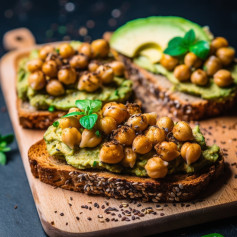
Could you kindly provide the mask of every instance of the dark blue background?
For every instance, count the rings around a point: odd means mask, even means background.
[[[203,25],[209,25],[213,33],[217,36],[221,35],[227,38],[232,46],[237,47],[237,1],[223,0],[179,0],[173,1],[169,0],[139,1],[122,1],[117,0],[103,1],[77,1],[73,0],[69,1],[65,0],[54,1],[50,0],[46,1],[40,0],[36,1],[24,0],[16,1],[10,0],[0,1],[0,35],[2,36],[8,30],[19,27],[26,27],[30,29],[36,37],[37,43],[43,43],[51,41],[67,40],[71,39],[78,40],[88,40],[97,38],[102,36],[103,32],[113,30],[127,21],[135,18],[153,15],[175,15],[184,17]],[[45,236],[39,220],[22,164],[16,142],[12,146],[12,151],[8,153],[8,164],[2,168],[0,165],[0,236],[7,237],[32,237],[30,236],[38,237]],[[179,236],[186,236],[197,237],[207,234],[216,232],[222,234],[227,237],[237,236],[237,217],[174,231],[158,235],[162,237]],[[0,132],[4,134],[13,132],[7,111],[5,111],[5,105],[2,94],[0,94]],[[1,44],[0,46],[0,56],[5,52]],[[17,210],[13,207],[17,205]]]

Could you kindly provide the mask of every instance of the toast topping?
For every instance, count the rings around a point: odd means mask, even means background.
[[[148,114],[136,113],[141,111],[138,105],[129,103],[126,105],[113,102],[105,104],[103,107],[100,101],[82,100],[84,101],[76,101],[77,108],[72,108],[68,114],[58,120],[54,125],[49,127],[44,136],[49,154],[60,157],[64,157],[68,164],[80,169],[105,169],[117,173],[126,173],[134,175],[155,178],[161,178],[169,174],[198,172],[199,170],[209,166],[214,163],[219,159],[219,148],[215,144],[211,147],[206,146],[205,140],[197,125],[193,130],[186,122],[175,123],[168,117],[157,118],[154,113]]]
[[[19,68],[17,87],[19,97],[24,101],[29,101],[31,105],[38,109],[47,109],[51,106],[55,106],[55,110],[67,110],[74,106],[75,99],[93,99],[97,98],[105,102],[112,101],[124,101],[129,98],[132,90],[132,82],[125,79],[125,68],[123,62],[114,61],[108,44],[104,39],[94,41],[90,44],[77,42],[63,43],[55,47],[47,45],[38,50],[33,50],[28,58],[25,58],[20,61],[18,66]]]

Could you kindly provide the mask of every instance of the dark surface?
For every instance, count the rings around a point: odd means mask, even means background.
[[[8,0],[6,1],[1,1],[0,14],[0,33],[1,37],[8,30],[19,27],[28,27],[36,37],[37,43],[44,43],[49,41],[66,40],[70,39],[81,40],[89,40],[101,37],[104,31],[112,31],[129,20],[140,17],[145,17],[151,15],[175,15],[185,17],[202,25],[209,25],[213,33],[218,36],[225,36],[229,41],[231,45],[237,48],[237,1],[223,0],[205,0],[194,1],[186,0],[172,1],[168,0],[158,1],[114,1],[71,1],[73,5],[64,0],[56,1],[32,1],[26,0],[16,1]],[[8,162],[6,166],[0,166],[0,236],[7,237],[29,236],[40,237],[45,235],[40,223],[31,193],[21,160],[16,141],[12,146],[12,151],[8,153]],[[196,226],[157,235],[161,237],[184,236],[197,237],[211,233],[219,233],[227,237],[232,237],[237,236],[237,217],[227,219]],[[5,109],[5,103],[1,92],[0,99],[0,131],[2,134],[13,133],[9,117]],[[88,33],[82,37],[84,29],[78,30],[82,27],[87,27]],[[0,46],[0,56],[5,53],[1,44]],[[65,9],[72,10],[74,5],[74,10],[70,12]],[[93,26],[93,22],[96,24],[91,28],[87,26]],[[87,20],[93,20],[92,24]]]

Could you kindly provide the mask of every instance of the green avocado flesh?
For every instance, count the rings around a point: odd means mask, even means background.
[[[194,29],[197,39],[210,41],[211,37],[205,30],[197,24],[180,17],[168,16],[152,16],[154,17],[143,18],[137,19],[129,22],[124,25],[115,31],[112,36],[110,42],[111,47],[123,54],[129,57],[135,57],[138,53],[144,49],[149,48],[155,48],[162,51],[167,47],[168,41],[174,37],[179,36],[183,37],[185,33],[191,29]]]
[[[62,129],[59,127],[50,126],[44,135],[44,139],[46,143],[49,154],[58,157],[58,159],[65,159],[68,165],[70,165],[78,169],[93,169],[106,170],[115,173],[120,173],[133,175],[137,176],[148,177],[145,168],[144,168],[149,158],[151,158],[155,154],[154,150],[144,155],[138,155],[137,160],[133,168],[127,168],[123,167],[120,163],[112,165],[103,163],[99,161],[99,153],[101,144],[94,148],[78,148],[72,149],[62,142],[61,137]],[[219,152],[220,148],[216,145],[210,146],[206,146],[205,139],[202,134],[198,126],[193,128],[193,134],[197,143],[199,143],[202,149],[202,154],[198,161],[190,165],[188,165],[184,162],[183,158],[179,157],[169,163],[168,170],[168,174],[185,173],[191,173],[200,171],[204,168],[209,166],[217,161],[220,157]],[[179,146],[183,145],[180,142]]]
[[[213,78],[210,79],[210,81],[209,85],[205,86],[198,86],[190,82],[180,82],[175,78],[174,74],[166,69],[160,64],[157,63],[153,64],[147,57],[143,56],[139,56],[134,59],[134,63],[143,68],[155,74],[160,74],[165,76],[173,85],[173,87],[169,89],[175,91],[179,91],[197,96],[199,96],[204,99],[210,100],[214,99],[215,100],[220,100],[234,96],[237,90],[237,65],[234,65],[230,70],[234,79],[234,83],[235,84],[230,87],[225,88],[221,88],[216,85],[213,80]]]
[[[34,107],[39,110],[45,110],[52,106],[57,110],[66,110],[66,111],[75,106],[75,101],[78,100],[88,99],[93,100],[97,99],[103,102],[115,101],[120,102],[125,102],[130,96],[132,92],[132,81],[119,77],[114,77],[114,82],[108,85],[103,85],[101,89],[91,93],[90,92],[80,91],[76,89],[76,85],[67,86],[66,90],[65,95],[56,97],[51,96],[47,94],[45,90],[37,91],[28,86],[28,79],[29,73],[26,68],[26,63],[31,59],[38,57],[38,50],[33,50],[30,55],[30,56],[21,60],[18,67],[17,80],[17,89],[18,97],[24,101],[28,101]],[[72,42],[71,45],[75,47],[78,46],[79,42]]]

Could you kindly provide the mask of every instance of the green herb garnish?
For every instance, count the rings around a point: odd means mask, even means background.
[[[59,54],[60,52],[58,48],[56,48],[56,53]]]
[[[208,42],[203,40],[199,41],[196,41],[195,33],[193,29],[191,29],[183,36],[185,37],[175,37],[170,40],[168,44],[168,46],[164,51],[164,53],[173,56],[180,56],[190,51],[191,53],[192,51],[195,55],[204,60],[208,55],[210,50],[210,46]]]
[[[100,137],[101,135],[99,130],[98,129],[95,133],[97,137]]]
[[[93,167],[96,167],[98,162],[96,161],[93,162]]]
[[[5,136],[1,136],[1,133],[0,135],[0,163],[1,165],[5,165],[6,164],[6,160],[7,160],[5,152],[7,152],[11,150],[11,148],[6,145],[8,145],[12,143],[14,139],[14,135],[10,134]]]
[[[98,115],[95,113],[97,112],[101,109],[102,105],[102,102],[99,100],[77,100],[75,104],[83,112],[73,112],[68,114],[62,117],[69,117],[79,115],[85,115],[79,119],[80,123],[84,128],[85,128],[89,130],[93,128],[98,118]]]
[[[55,107],[52,105],[50,105],[48,109],[49,112],[54,112],[55,111]]]
[[[53,124],[54,127],[58,127],[59,125],[59,121],[55,121]]]

